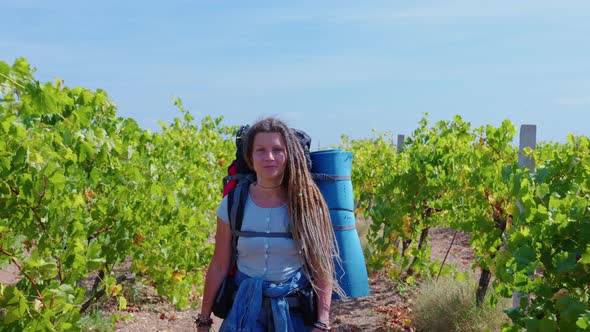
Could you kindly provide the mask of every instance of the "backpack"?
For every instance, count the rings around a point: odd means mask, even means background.
[[[234,277],[237,270],[237,246],[239,237],[276,237],[293,238],[291,233],[274,233],[246,231],[241,231],[244,209],[250,184],[255,181],[255,173],[247,165],[243,153],[242,138],[247,132],[250,126],[244,125],[238,129],[235,140],[236,148],[236,153],[235,158],[228,168],[228,175],[223,178],[223,197],[227,196],[227,202],[229,221],[232,236],[231,243],[231,249],[230,270],[228,275],[224,280],[214,300],[212,310],[215,315],[220,318],[226,318],[233,303],[233,297],[237,287],[234,281]],[[305,297],[302,308],[307,323],[312,324],[316,317],[317,313],[317,306],[315,302],[315,297],[311,294],[309,290],[302,290],[297,294],[301,293]],[[303,149],[308,168],[311,172],[311,159],[310,154],[311,138],[303,131],[296,129],[291,129],[299,141]],[[309,323],[309,319],[314,320]]]

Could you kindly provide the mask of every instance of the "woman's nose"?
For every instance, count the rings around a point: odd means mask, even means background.
[[[268,160],[274,160],[274,153],[270,150],[265,153],[265,159]]]

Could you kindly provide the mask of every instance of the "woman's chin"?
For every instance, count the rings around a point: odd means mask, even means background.
[[[281,179],[282,177],[280,173],[272,171],[274,172],[263,172],[259,174],[257,174],[258,179],[262,178],[269,181],[277,181]]]

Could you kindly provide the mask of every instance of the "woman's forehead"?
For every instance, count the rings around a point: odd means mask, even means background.
[[[281,133],[273,132],[260,132],[255,135],[254,140],[254,144],[256,145],[277,144],[283,144],[283,140],[281,135],[279,134]]]

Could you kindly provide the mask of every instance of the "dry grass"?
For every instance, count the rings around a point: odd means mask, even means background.
[[[477,308],[475,302],[475,284],[471,281],[460,281],[449,279],[441,279],[437,282],[433,281],[426,282],[418,289],[414,303],[413,318],[417,331],[455,331],[459,332],[492,331],[500,331],[503,323],[508,319],[502,309],[508,304],[502,300],[496,307],[491,307],[486,300],[482,308]]]

